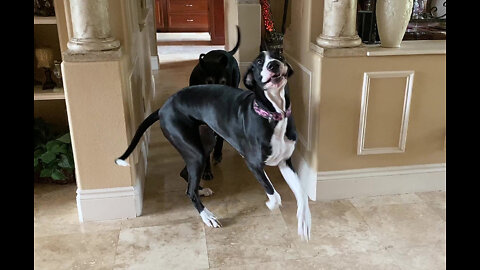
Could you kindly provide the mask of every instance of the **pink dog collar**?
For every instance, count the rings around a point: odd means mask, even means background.
[[[280,121],[290,116],[291,114],[291,103],[290,105],[286,112],[278,113],[280,112],[270,112],[260,108],[256,101],[254,101],[253,106],[255,112],[262,117],[266,119],[272,119],[276,121]]]

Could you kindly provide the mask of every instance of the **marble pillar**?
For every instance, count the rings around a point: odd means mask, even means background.
[[[67,45],[70,53],[82,53],[94,51],[104,51],[115,50],[120,47],[120,42],[114,38],[111,34],[108,9],[108,0],[97,0],[93,1],[89,0],[70,0],[70,6],[73,36],[69,41]]]
[[[357,0],[324,0],[324,13],[322,34],[319,35],[316,40],[319,46],[330,48],[355,47],[361,45],[361,40],[356,31],[356,22]]]

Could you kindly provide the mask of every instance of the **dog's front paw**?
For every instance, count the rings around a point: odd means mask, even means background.
[[[275,191],[274,190],[274,194],[271,195],[267,194],[267,196],[269,199],[270,200],[266,202],[267,207],[271,210],[273,210],[277,208],[282,205],[281,203],[281,199],[280,194],[279,194]]]
[[[201,196],[210,196],[215,193],[209,188],[204,188],[200,190],[198,190],[198,194]]]
[[[221,223],[218,221],[214,214],[210,212],[207,208],[204,208],[200,214],[201,217],[203,222],[209,227],[213,227],[217,228],[222,227]]]
[[[308,200],[304,205],[299,205],[297,210],[298,228],[298,233],[302,240],[304,240],[309,241],[310,237],[311,227],[311,215],[308,204]]]

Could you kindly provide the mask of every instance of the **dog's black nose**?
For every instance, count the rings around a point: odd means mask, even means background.
[[[279,63],[276,61],[272,61],[267,64],[267,69],[270,71],[274,72],[278,71],[279,67]]]

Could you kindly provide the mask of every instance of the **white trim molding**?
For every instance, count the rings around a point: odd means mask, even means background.
[[[306,120],[307,128],[307,132],[306,136],[303,134],[298,130],[297,129],[297,133],[299,140],[308,151],[312,150],[311,149],[311,141],[312,115],[312,107],[311,103],[312,99],[312,72],[298,61],[287,53],[285,51],[284,54],[288,60],[288,62],[292,63],[299,67],[300,69],[308,75],[309,79],[308,89],[301,89],[301,91],[308,91],[308,103],[307,122]]]
[[[361,107],[358,138],[357,155],[379,154],[394,153],[401,153],[405,152],[406,141],[407,135],[410,107],[412,87],[413,87],[414,71],[386,71],[384,72],[365,72],[364,76],[362,92]],[[399,77],[406,77],[406,81],[404,99],[402,118],[400,132],[399,143],[397,147],[389,147],[365,148],[366,127],[368,111],[368,104],[370,88],[370,82],[371,78],[396,78]]]
[[[322,172],[318,172],[317,177],[317,200],[330,200],[366,196],[372,196],[407,193],[446,190],[446,163],[440,163],[438,164],[429,164],[402,166],[383,167],[334,171]]]
[[[85,190],[77,189],[77,196],[76,198],[79,218],[80,222],[93,221],[98,221],[119,219],[134,218],[140,215],[142,210],[143,184],[138,178],[136,186],[99,189],[95,189]]]

